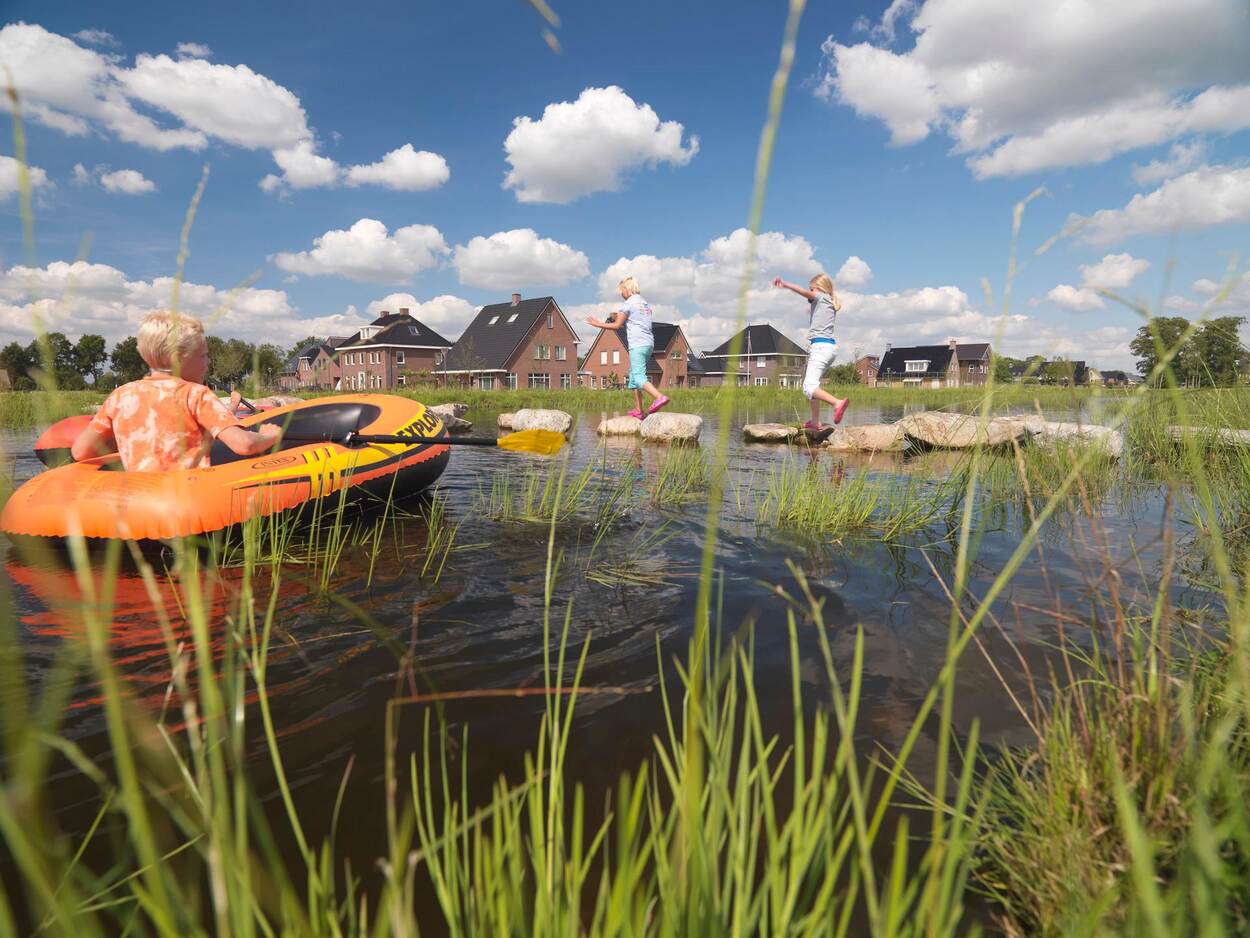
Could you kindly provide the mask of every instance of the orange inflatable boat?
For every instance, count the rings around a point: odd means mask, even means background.
[[[446,436],[441,420],[416,400],[381,394],[359,394],[303,401],[239,420],[246,427],[275,422],[286,429],[280,449],[264,456],[239,457],[221,443],[214,444],[208,468],[153,473],[124,471],[116,455],[53,468],[24,482],[12,495],[0,513],[0,527],[6,534],[61,538],[77,534],[92,538],[160,539],[214,532],[254,517],[308,505],[349,488],[348,494],[401,497],[420,491],[437,480],[448,463],[448,444],[427,440]],[[369,436],[414,437],[413,442],[370,442]]]

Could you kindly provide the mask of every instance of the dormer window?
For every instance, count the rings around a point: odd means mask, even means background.
[[[909,360],[905,362],[905,370],[908,372],[918,372],[922,373],[927,371],[929,366],[929,361],[925,360]]]

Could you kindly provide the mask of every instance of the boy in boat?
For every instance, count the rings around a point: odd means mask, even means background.
[[[157,311],[144,318],[137,333],[138,351],[151,370],[148,376],[115,389],[73,445],[70,453],[76,461],[117,452],[126,471],[160,471],[201,468],[209,464],[209,449],[216,438],[237,454],[245,456],[261,454],[280,442],[281,427],[265,423],[256,431],[245,429],[227,406],[203,382],[209,370],[209,354],[202,324],[198,319],[171,311]]]

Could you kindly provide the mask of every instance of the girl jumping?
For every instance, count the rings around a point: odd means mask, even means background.
[[[646,370],[654,349],[654,342],[652,326],[652,308],[640,294],[640,289],[634,277],[626,276],[618,285],[623,302],[613,321],[605,322],[591,316],[586,320],[592,327],[611,330],[625,329],[630,367],[627,385],[634,393],[636,408],[628,413],[639,420],[659,410],[669,403],[669,398],[648,381]],[[654,399],[647,412],[643,411],[643,390]]]
[[[835,296],[833,281],[823,271],[812,278],[807,289],[777,277],[772,281],[775,287],[788,289],[809,300],[809,356],[802,387],[811,404],[811,419],[803,425],[806,430],[817,432],[828,428],[820,420],[822,402],[832,405],[834,424],[840,423],[850,399],[839,399],[820,388],[820,382],[824,373],[836,358],[837,351],[834,328],[837,313],[842,305]]]

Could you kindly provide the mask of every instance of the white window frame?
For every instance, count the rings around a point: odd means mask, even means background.
[[[406,376],[402,374],[397,376],[397,384],[400,386],[406,386]]]
[[[612,365],[619,365],[621,361],[620,358],[620,350],[615,348],[612,352]]]
[[[545,361],[551,359],[551,346],[540,344],[534,347],[534,360]]]
[[[401,365],[406,364],[405,356],[405,352],[402,350],[398,350],[396,353],[396,364]]]
[[[601,350],[600,355],[600,365],[608,365],[608,350]]]
[[[560,376],[560,385],[561,389],[569,389],[572,387],[571,376],[569,373],[562,373]]]
[[[607,376],[600,376],[600,389],[607,389],[608,385],[608,380]]]
[[[923,373],[929,370],[930,360],[905,360],[905,373]]]
[[[493,375],[478,375],[478,389],[483,390],[494,390],[494,379]]]
[[[758,356],[756,360],[756,368],[762,368],[766,367],[767,362],[764,356]]]
[[[765,376],[757,376],[754,380],[754,385],[758,387],[765,386],[769,385],[769,379]]]
[[[510,323],[508,324],[515,322],[519,314],[517,313],[512,313],[505,322]]]
[[[546,315],[547,323],[547,329],[554,329],[554,313],[549,309]]]
[[[550,389],[550,373],[528,373],[528,387],[532,389]]]
[[[493,317],[488,321],[488,326],[492,326],[496,324],[501,317],[497,315]]]
[[[509,390],[516,390],[517,386],[517,373],[506,373],[506,385]]]
[[[555,349],[555,361],[563,361],[567,360],[567,350],[566,346],[558,345],[554,347]]]

